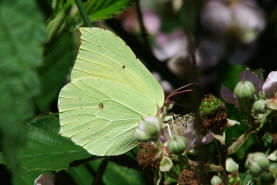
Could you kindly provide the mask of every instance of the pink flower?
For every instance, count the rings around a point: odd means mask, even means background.
[[[187,51],[188,43],[187,37],[185,36],[184,32],[180,29],[176,29],[175,31],[169,34],[160,33],[156,36],[155,40],[155,44],[158,46],[153,49],[154,54],[158,59],[162,61],[174,57],[178,56],[182,56],[184,57],[188,55]]]
[[[262,89],[265,93],[267,97],[273,97],[274,95],[277,91],[277,71],[274,71],[270,72],[262,87]]]
[[[144,11],[143,14],[143,19],[144,25],[146,29],[149,34],[154,35],[158,33],[161,25],[159,17],[154,13],[150,11]],[[138,17],[134,14],[133,14],[129,16],[123,21],[123,26],[125,30],[129,31],[138,32],[139,30],[139,24],[137,18]]]

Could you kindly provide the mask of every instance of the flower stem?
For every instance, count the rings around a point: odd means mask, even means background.
[[[137,0],[136,3],[136,7],[137,15],[140,26],[141,32],[141,36],[142,36],[145,47],[150,51],[151,51],[151,48],[149,44],[147,33],[145,26],[143,22],[143,18],[142,11],[141,9],[139,0]]]
[[[87,14],[83,4],[81,0],[74,0],[78,8],[82,18],[83,18],[84,22],[86,26],[91,27],[92,25],[92,23],[90,21],[88,14]]]
[[[218,155],[219,161],[219,165],[220,165],[225,167],[224,163],[226,159],[226,156],[224,151],[223,151],[221,143],[218,140],[216,143],[216,147]],[[221,175],[223,182],[224,185],[228,185],[228,176],[226,171],[224,167],[224,169],[225,170],[221,171]]]
[[[99,167],[98,168],[97,173],[92,184],[93,185],[97,185],[101,183],[102,179],[102,177],[105,171],[109,161],[109,158],[106,158],[102,159],[102,160]]]

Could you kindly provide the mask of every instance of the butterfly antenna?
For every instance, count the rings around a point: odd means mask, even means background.
[[[183,86],[172,91],[169,95],[173,93],[175,93],[175,92],[188,87],[192,85],[197,85],[200,83],[190,83],[188,84]]]
[[[180,93],[187,92],[191,92],[189,91],[184,90],[186,91],[180,91],[181,90],[188,87],[192,85],[197,85],[200,83],[190,83],[188,84],[183,86],[172,91],[166,98],[167,100],[171,97],[177,94],[179,94],[179,91]]]
[[[177,91],[179,92],[170,93],[166,98],[167,100],[171,98],[172,96],[183,93],[188,92],[193,92],[193,89],[187,89],[189,90]]]

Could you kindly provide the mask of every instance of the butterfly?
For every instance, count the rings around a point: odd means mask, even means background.
[[[58,100],[58,104],[60,124],[60,134],[70,138],[74,143],[83,147],[91,154],[101,156],[120,155],[130,150],[139,144],[134,135],[135,130],[142,119],[148,116],[157,116],[164,106],[165,98],[163,90],[158,82],[153,76],[134,54],[130,48],[118,37],[110,31],[95,27],[93,28],[80,28],[81,36],[81,45],[71,75],[71,82],[64,86],[60,92]]]

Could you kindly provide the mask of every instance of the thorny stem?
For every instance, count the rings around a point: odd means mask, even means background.
[[[92,25],[92,23],[90,21],[88,14],[87,14],[83,4],[81,0],[74,0],[78,8],[82,18],[83,18],[84,22],[86,26],[91,27]]]
[[[224,154],[224,151],[223,151],[220,143],[218,142],[216,142],[216,146],[219,159],[219,163],[221,166],[225,166],[224,163],[226,159],[224,158],[226,158]],[[228,176],[226,171],[225,169],[219,173],[221,173],[221,175],[224,185],[228,185]]]
[[[99,167],[98,168],[97,173],[93,182],[92,185],[99,185],[101,183],[103,174],[104,174],[106,168],[109,160],[110,159],[106,158],[102,160]]]

